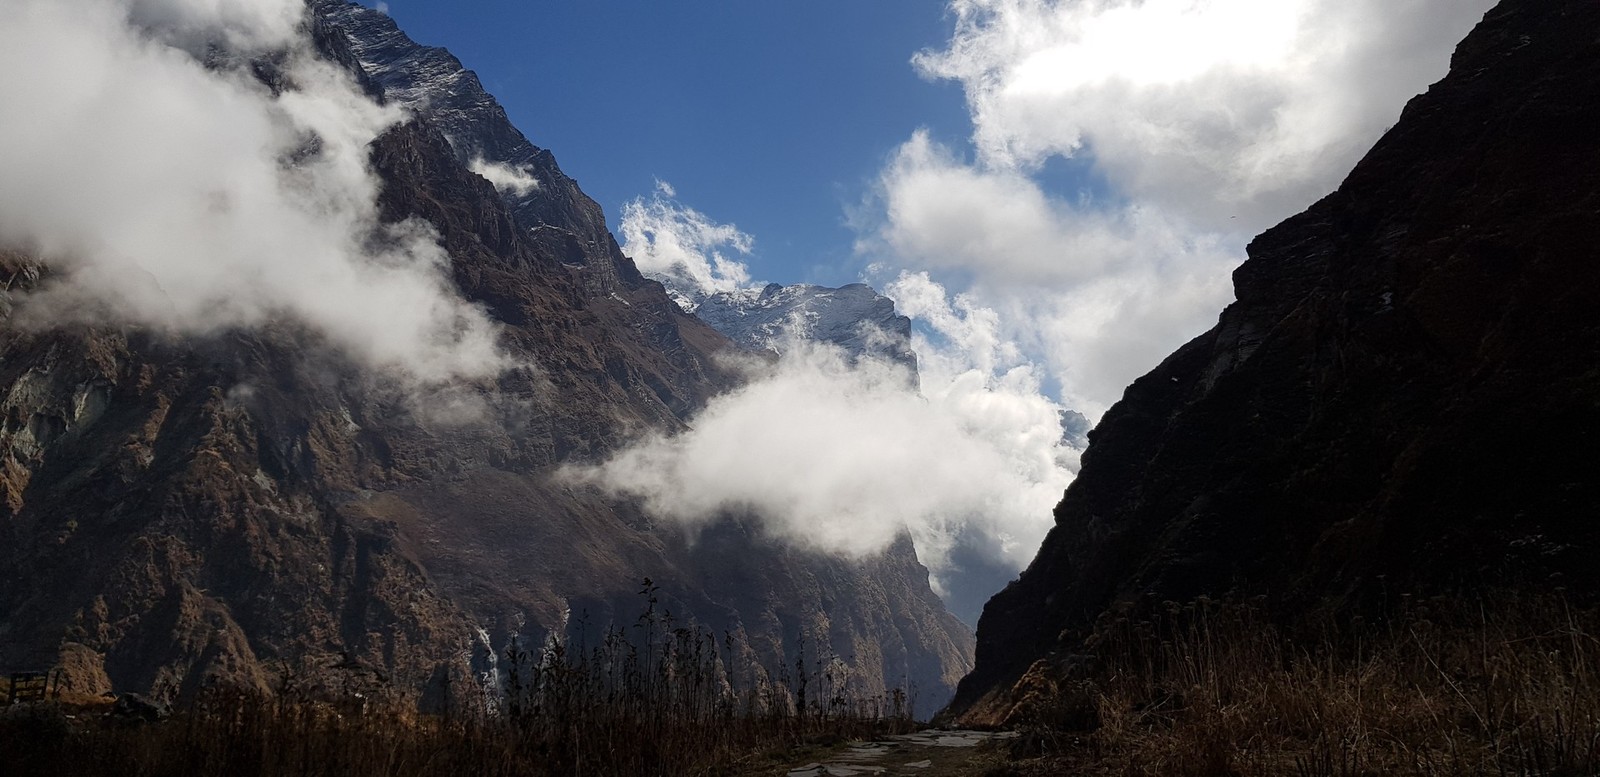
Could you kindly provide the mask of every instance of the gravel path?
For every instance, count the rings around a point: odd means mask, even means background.
[[[979,748],[983,743],[1015,737],[1015,732],[948,731],[929,730],[866,742],[853,742],[825,760],[794,765],[776,773],[785,777],[870,777],[876,775],[919,775],[923,777],[952,777],[956,775],[978,774],[1004,761],[1003,754],[993,752],[994,748]]]

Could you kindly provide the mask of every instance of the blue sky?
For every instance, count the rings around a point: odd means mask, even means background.
[[[531,141],[554,152],[565,171],[605,208],[614,229],[623,202],[652,193],[655,178],[670,182],[686,203],[757,238],[749,263],[756,279],[837,285],[858,280],[862,263],[851,250],[855,235],[845,224],[846,207],[856,205],[890,153],[919,126],[957,144],[972,131],[959,83],[923,80],[909,63],[913,53],[948,40],[953,23],[941,4],[927,0],[820,0],[804,3],[750,2],[746,0],[682,3],[605,0],[535,3],[501,0],[448,3],[390,0],[386,7],[404,30],[421,43],[445,46],[476,72]]]

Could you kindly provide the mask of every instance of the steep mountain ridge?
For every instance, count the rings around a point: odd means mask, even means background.
[[[698,538],[653,522],[636,508],[551,477],[557,464],[599,457],[642,429],[673,429],[735,379],[717,360],[727,340],[684,312],[616,250],[597,207],[537,149],[538,196],[511,197],[471,170],[471,121],[449,126],[450,114],[422,110],[372,143],[370,164],[385,185],[379,204],[387,221],[419,218],[432,226],[450,257],[449,273],[462,297],[482,305],[503,328],[501,346],[519,367],[487,380],[419,396],[356,366],[291,319],[253,330],[183,338],[135,329],[82,327],[41,331],[0,323],[0,665],[23,667],[62,665],[77,690],[141,690],[173,698],[216,682],[270,687],[286,672],[323,683],[350,666],[374,667],[400,688],[422,689],[435,701],[494,680],[494,658],[516,640],[528,645],[587,623],[633,622],[642,577],[657,581],[662,602],[683,620],[723,632],[758,666],[792,665],[801,637],[851,662],[859,689],[870,694],[907,680],[921,687],[924,710],[943,702],[970,661],[970,635],[939,603],[908,545],[867,561],[846,561],[784,547],[731,518]],[[366,87],[392,100],[384,69],[364,70],[373,52],[453,63],[394,34],[364,48],[340,19],[373,15],[351,6],[316,1],[310,25],[324,56],[353,68]],[[50,268],[31,257],[7,252],[5,307],[53,279]]]
[[[586,268],[584,290],[593,297],[640,285],[644,280],[633,263],[624,256],[607,227],[601,207],[579,189],[577,183],[560,170],[552,153],[535,146],[515,127],[501,106],[484,88],[478,77],[445,48],[420,45],[407,36],[387,14],[342,0],[310,0],[318,25],[342,37],[349,55],[338,59],[356,65],[381,98],[420,115],[446,138],[457,161],[466,166],[495,165],[504,173],[526,175],[531,181],[518,188],[500,187],[500,193],[514,219],[547,254],[565,263]]]
[[[1237,297],[1213,327],[1133,384],[1092,433],[1081,472],[1055,511],[1057,524],[1022,577],[991,600],[980,622],[977,667],[962,683],[952,711],[977,724],[1005,720],[1023,674],[1066,667],[1093,618],[1117,602],[1260,594],[1285,617],[1363,607],[1389,592],[1556,582],[1589,596],[1600,590],[1592,558],[1600,533],[1594,514],[1600,503],[1600,370],[1600,158],[1594,151],[1600,113],[1600,6],[1590,2],[1503,0],[1459,46],[1449,76],[1409,103],[1400,119],[1333,194],[1255,239],[1234,278]]]

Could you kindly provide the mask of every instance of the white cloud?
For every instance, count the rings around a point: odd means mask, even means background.
[[[1027,175],[1013,170],[988,170],[965,163],[920,131],[900,147],[880,177],[878,194],[883,212],[881,223],[857,244],[863,254],[893,257],[899,265],[927,270],[975,270],[986,279],[1020,285],[1065,285],[1090,281],[1149,252],[1152,232],[1172,236],[1167,217],[1140,206],[1088,207],[1049,194]]]
[[[1332,188],[1396,115],[1401,103],[1443,74],[1451,49],[1494,0],[955,0],[956,31],[947,49],[920,53],[914,63],[928,77],[957,80],[965,87],[975,126],[974,146],[985,169],[1025,170],[1051,156],[1087,153],[1122,194],[1167,208],[1208,228],[1228,228],[1234,215],[1252,232],[1303,207]]]
[[[527,167],[517,167],[506,163],[489,161],[481,157],[476,157],[469,165],[470,170],[486,179],[504,194],[520,196],[541,188],[541,183]]]
[[[292,0],[124,0],[119,4],[124,7],[128,22],[153,39],[199,53],[207,44],[220,43],[235,51],[259,51],[288,46],[298,38],[305,3]]]
[[[403,117],[363,96],[344,73],[314,57],[296,30],[305,6],[295,0],[220,3],[206,0],[147,0],[143,2],[12,0],[0,7],[0,71],[30,75],[0,83],[0,242],[34,250],[66,275],[63,281],[20,301],[18,319],[43,324],[69,319],[129,323],[194,334],[260,324],[284,315],[310,324],[354,356],[374,366],[400,368],[415,379],[433,382],[492,373],[502,365],[489,319],[457,296],[442,270],[449,261],[422,224],[380,225],[374,201],[379,187],[367,166],[367,143]],[[243,55],[287,48],[286,76],[296,87],[276,97],[246,74],[226,67],[206,68],[189,52],[200,42],[221,40]]]
[[[677,202],[675,189],[667,182],[657,181],[656,190],[648,199],[638,198],[625,204],[621,211],[619,232],[622,250],[633,259],[642,273],[663,280],[679,304],[690,310],[708,294],[745,288],[752,281],[744,262],[723,252],[731,252],[735,257],[749,255],[754,245],[754,239],[731,224],[719,224],[700,212]]]
[[[1085,206],[1048,194],[1034,179],[1014,171],[986,171],[963,162],[919,132],[901,148],[878,182],[881,222],[858,243],[858,251],[881,259],[870,275],[877,282],[892,281],[908,272],[967,278],[961,300],[997,312],[996,331],[1021,350],[1013,358],[1037,360],[1059,387],[1059,400],[1065,405],[1096,419],[1134,378],[1151,368],[1172,349],[1208,326],[1232,295],[1228,274],[1242,256],[1242,237],[1208,233],[1151,205]],[[893,294],[913,320],[927,320],[928,314]]]
[[[1097,419],[1128,383],[1188,339],[1208,328],[1231,297],[1231,274],[1251,236],[1327,194],[1397,115],[1404,101],[1444,74],[1452,47],[1494,0],[951,0],[956,31],[945,49],[919,53],[913,63],[928,78],[956,80],[965,90],[974,125],[970,159],[918,131],[892,156],[855,223],[861,234],[857,247],[881,280],[923,270],[1000,315],[999,331],[1045,366],[1064,403]],[[1050,192],[1040,171],[1051,158],[1072,158],[1092,175],[1081,192]]]
[[[567,476],[642,500],[650,514],[695,527],[727,514],[754,514],[770,534],[802,546],[859,557],[878,552],[907,530],[940,591],[960,585],[961,569],[952,567],[952,553],[959,544],[1014,573],[1025,564],[1050,524],[1050,510],[1071,478],[1076,452],[1061,445],[1060,408],[1043,398],[1025,365],[996,374],[935,358],[923,376],[924,395],[908,390],[903,367],[874,359],[851,359],[833,346],[793,341],[784,344],[777,364],[749,363],[751,379],[744,387],[714,399],[685,432],[674,436],[652,434],[597,466],[569,470]],[[986,326],[971,312],[953,318],[952,330]],[[907,279],[907,285],[925,284],[925,279]]]

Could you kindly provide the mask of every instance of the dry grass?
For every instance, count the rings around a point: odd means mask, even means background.
[[[911,729],[909,706],[904,692],[876,699],[853,696],[833,661],[797,659],[794,666],[764,672],[731,664],[734,652],[704,632],[675,626],[657,609],[648,584],[649,605],[635,625],[610,629],[601,644],[582,650],[554,642],[532,649],[514,647],[501,658],[502,674],[498,686],[441,716],[419,716],[401,693],[329,694],[307,690],[314,684],[286,676],[270,699],[215,688],[164,721],[145,723],[53,705],[37,705],[25,714],[0,715],[0,752],[7,775],[174,775],[396,777],[408,775],[613,775],[746,774],[798,745],[829,743]],[[735,691],[729,676],[768,676],[771,682]]]
[[[1125,608],[1101,618],[1088,642],[1087,652],[1036,685],[1024,708],[1026,748],[1045,757],[1028,762],[1036,769],[1072,768],[1088,773],[1171,777],[1211,775],[1295,775],[1299,777],[1357,777],[1363,775],[1591,775],[1600,771],[1600,620],[1557,595],[1542,597],[1499,596],[1490,601],[1404,598],[1393,616],[1374,623],[1351,617],[1291,635],[1270,624],[1257,603],[1200,601]]]

